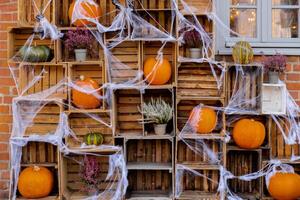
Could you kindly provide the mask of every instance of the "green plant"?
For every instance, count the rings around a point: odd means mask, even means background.
[[[171,106],[160,97],[160,98],[155,99],[151,98],[151,100],[147,103],[143,103],[143,107],[142,111],[139,109],[141,113],[145,116],[144,123],[151,123],[162,124],[166,124],[172,119],[173,115],[173,110]]]

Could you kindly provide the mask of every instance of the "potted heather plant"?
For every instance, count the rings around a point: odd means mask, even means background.
[[[188,49],[189,47],[190,56],[191,58],[195,58],[196,59],[201,57],[201,45],[202,45],[200,33],[194,29],[190,30],[189,30],[185,32],[184,31],[183,39],[185,44]]]
[[[159,135],[163,135],[167,133],[166,132],[167,123],[172,119],[173,115],[173,110],[171,106],[160,97],[160,98],[155,99],[151,98],[150,102],[146,103],[143,103],[143,111],[139,111],[145,116],[144,123],[154,123],[154,128],[155,134]]]
[[[286,56],[280,54],[276,54],[276,55],[265,57],[263,61],[264,69],[266,73],[267,71],[269,78],[269,83],[274,83],[274,84],[278,83],[279,79],[279,73],[283,73],[286,69],[287,60]]]
[[[74,30],[70,30],[66,33],[65,37],[66,37],[65,41],[64,41],[66,49],[70,52],[75,52],[75,57],[76,61],[85,61],[87,56],[87,54],[88,50],[90,55],[91,54],[94,52],[94,39],[93,35],[88,31],[90,30],[82,29],[78,29]]]
[[[96,157],[94,156],[89,156],[85,155],[83,159],[79,175],[81,179],[84,184],[84,187],[82,188],[81,189],[82,192],[85,192],[89,194],[90,195],[97,195],[99,191],[100,177],[100,165]]]

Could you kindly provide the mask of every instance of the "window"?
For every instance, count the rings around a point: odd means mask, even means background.
[[[236,41],[244,39],[250,42],[256,54],[274,54],[275,52],[279,52],[290,55],[300,55],[300,18],[299,20],[300,12],[300,0],[216,0],[217,4],[217,16],[221,19],[225,26],[217,25],[216,28],[216,48],[219,54],[226,54],[231,53],[230,47],[234,45]],[[230,27],[231,32],[227,27]]]

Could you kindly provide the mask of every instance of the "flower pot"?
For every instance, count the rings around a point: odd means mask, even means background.
[[[87,56],[87,49],[75,49],[74,52],[75,50],[75,55],[76,61],[85,61]]]
[[[279,81],[279,73],[278,72],[270,71],[268,73],[269,79],[269,83],[277,84]]]
[[[154,130],[156,135],[162,135],[166,134],[166,130],[167,124],[155,124],[154,126]]]
[[[201,49],[199,48],[191,48],[189,49],[190,53],[190,57],[196,59],[201,58]]]

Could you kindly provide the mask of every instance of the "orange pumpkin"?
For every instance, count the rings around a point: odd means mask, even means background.
[[[21,195],[26,198],[30,198],[32,199],[45,197],[49,195],[53,188],[54,179],[53,175],[51,171],[44,167],[32,166],[33,167],[28,167],[23,170],[20,174],[18,184],[18,189]]]
[[[241,148],[248,149],[253,149],[257,148],[261,146],[265,138],[265,126],[260,122],[253,119],[241,119],[234,125],[233,132],[233,139],[237,145]]]
[[[287,173],[277,172],[277,173],[272,176],[271,176],[268,189],[270,194],[274,199],[287,200],[291,200],[300,198],[300,175],[293,173]]]
[[[93,109],[97,108],[101,105],[101,101],[94,95],[92,94],[88,94],[77,90],[73,88],[72,91],[72,101],[75,106],[79,108],[86,109]],[[100,86],[99,85],[96,81],[90,78],[85,78],[84,76],[80,76],[80,79],[75,83],[76,85],[84,90],[88,91],[92,90],[99,89]],[[100,92],[97,92],[97,94],[100,94]]]
[[[77,6],[81,9],[79,11],[79,9],[75,12],[81,12],[79,13],[87,18],[91,18],[95,19],[99,18],[102,14],[102,13],[100,5],[96,4],[98,5],[91,4],[83,1],[83,2],[80,3],[80,6]],[[85,19],[78,19],[72,24],[78,27],[91,26],[95,25],[95,24]],[[73,1],[70,6],[69,8],[69,12],[68,13],[70,21],[72,21],[72,17],[74,9],[75,3],[75,1]]]
[[[156,58],[149,58],[145,60],[144,65],[144,76],[148,83],[152,85],[161,85],[165,84],[170,80],[172,71],[171,69],[171,65],[169,61],[165,59],[159,60],[154,59]]]
[[[190,123],[198,133],[203,134],[211,133],[215,128],[217,123],[217,117],[216,113],[213,109],[205,107],[200,107],[202,108],[196,107],[192,110],[192,111],[189,118]]]

